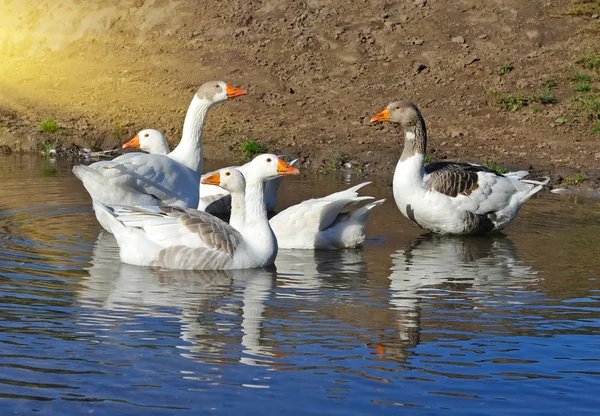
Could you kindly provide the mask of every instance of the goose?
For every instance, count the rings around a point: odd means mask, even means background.
[[[278,249],[277,242],[268,222],[264,198],[264,185],[267,180],[276,176],[299,174],[298,170],[272,154],[258,155],[252,162],[246,182],[246,192],[245,205],[247,214],[241,232],[211,214],[193,209],[170,206],[131,207],[121,206],[110,207],[104,204],[99,204],[111,221],[111,227],[120,249],[120,258],[124,263],[170,269],[216,270],[256,268],[273,265]]]
[[[420,111],[414,103],[403,101],[391,102],[383,111],[372,117],[371,122],[380,122],[389,121],[403,126],[405,143],[403,151],[395,170],[393,181],[393,193],[396,204],[404,216],[420,227],[432,232],[442,234],[480,234],[502,230],[516,218],[522,205],[542,188],[550,180],[541,181],[525,180],[523,171],[503,175],[479,165],[467,163],[452,163],[448,162],[434,163],[424,167],[427,138],[425,123]]]
[[[200,201],[198,206],[198,210],[205,211],[214,214],[229,214],[231,210],[229,192],[225,189],[218,186],[201,183],[200,188]],[[141,131],[129,141],[123,145],[123,148],[138,148],[152,154],[169,154],[169,149],[167,139],[159,131],[152,129],[147,129]],[[278,191],[281,183],[282,177],[277,177],[267,182],[265,189],[265,199],[268,212],[272,211],[277,207],[278,201]],[[241,166],[232,166],[232,168],[237,168],[243,173],[247,173],[249,162]],[[203,174],[202,178],[208,177],[216,171]],[[293,166],[297,159],[289,163]]]
[[[202,144],[203,123],[208,112],[214,105],[222,103],[229,99],[245,95],[247,91],[232,86],[221,81],[212,81],[202,85],[193,97],[185,118],[181,143],[168,155],[137,153],[128,153],[107,162],[98,162],[88,166],[78,165],[73,167],[73,172],[82,182],[92,199],[97,219],[104,229],[110,232],[110,219],[104,215],[105,211],[97,204],[142,206],[155,205],[172,205],[182,207],[197,207],[199,202],[199,187],[203,161]]]
[[[170,151],[166,137],[159,131],[154,129],[144,129],[139,132],[129,141],[122,145],[122,149],[129,148],[138,148],[147,153],[154,154],[167,155]]]
[[[365,230],[372,213],[373,208],[383,203],[384,199],[369,203],[356,210],[351,211],[352,207],[365,200],[371,200],[375,198],[369,196],[359,197],[357,191],[371,182],[364,182],[343,191],[337,192],[321,198],[315,198],[301,202],[282,211],[269,220],[270,225],[277,239],[278,247],[288,249],[315,249],[332,250],[357,247],[363,243],[366,235]],[[231,193],[231,208],[230,225],[237,230],[242,230],[245,223],[244,186],[244,176],[237,168],[225,168],[203,179],[205,183],[211,183],[223,187]]]

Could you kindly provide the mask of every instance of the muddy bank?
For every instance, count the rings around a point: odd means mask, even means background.
[[[599,73],[580,64],[580,57],[595,50],[600,20],[591,16],[561,16],[572,5],[570,0],[556,2],[503,0],[483,5],[474,0],[400,1],[395,2],[338,0],[321,2],[259,1],[255,2],[131,1],[62,2],[58,7],[46,0],[21,2],[4,7],[0,20],[0,151],[43,151],[44,143],[75,157],[80,148],[114,149],[144,127],[163,130],[173,146],[179,140],[184,113],[196,88],[206,80],[221,79],[249,90],[249,95],[214,109],[208,118],[205,139],[207,159],[242,160],[241,144],[253,139],[274,152],[299,157],[305,168],[328,170],[346,167],[359,172],[391,172],[402,149],[399,131],[391,125],[371,125],[368,119],[395,98],[416,101],[428,123],[431,160],[490,161],[511,169],[531,169],[537,174],[551,175],[554,183],[586,177],[586,184],[597,185],[600,136],[594,132],[594,121],[572,103],[599,91]],[[591,75],[589,91],[579,91],[573,76],[583,71]],[[44,119],[57,123],[54,131],[41,131]],[[554,99],[537,99],[548,92]]]

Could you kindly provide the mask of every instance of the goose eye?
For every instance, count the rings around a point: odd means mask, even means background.
[[[143,136],[147,138],[148,136],[149,138],[149,134],[147,133]]]
[[[398,106],[397,106],[393,109],[398,110],[401,108]]]
[[[215,87],[220,89],[221,87],[221,85],[220,84],[216,84]]]
[[[226,172],[225,174],[226,176],[230,176],[232,174],[230,172]]]
[[[267,161],[268,162],[270,163],[272,160],[271,158],[268,158]]]

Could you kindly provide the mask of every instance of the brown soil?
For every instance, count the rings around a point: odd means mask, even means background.
[[[344,161],[370,172],[393,170],[402,148],[399,132],[391,125],[371,125],[368,120],[394,99],[412,99],[421,109],[427,121],[430,136],[428,152],[434,160],[493,161],[512,169],[529,169],[552,176],[554,184],[577,173],[586,173],[589,184],[597,184],[600,137],[571,108],[574,87],[571,77],[579,69],[574,60],[597,45],[600,23],[597,17],[553,17],[567,9],[571,0],[492,0],[400,0],[244,1],[138,0],[76,1],[29,0],[4,2],[0,16],[0,151],[40,151],[42,141],[56,142],[60,150],[87,147],[106,149],[117,146],[143,127],[163,130],[174,145],[178,141],[186,108],[198,85],[216,78],[249,90],[248,95],[219,107],[209,115],[205,137],[207,159],[240,159],[240,144],[250,139],[266,145],[270,151],[300,156],[304,167],[334,167]],[[497,108],[487,90],[537,92],[547,78],[556,79],[558,103],[507,111]],[[42,119],[55,119],[64,129],[52,134],[39,131]],[[503,65],[513,66],[512,72],[501,75]],[[555,125],[558,117],[568,118],[569,123]]]

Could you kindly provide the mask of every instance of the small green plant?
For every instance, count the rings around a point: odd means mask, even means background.
[[[427,155],[425,155],[424,159],[424,163],[428,163],[432,162],[432,160],[431,156]]]
[[[44,132],[51,133],[53,133],[57,132],[60,128],[58,124],[55,120],[49,119],[44,119],[40,124],[40,129]]]
[[[503,168],[498,164],[494,162],[489,162],[487,161],[483,163],[483,166],[488,169],[492,170],[500,174],[503,174],[508,173],[508,170],[507,170]]]
[[[257,154],[266,153],[267,151],[267,147],[261,144],[260,144],[253,140],[250,140],[245,142],[241,144],[241,149],[245,156],[249,158]]]
[[[600,52],[589,52],[581,57],[575,62],[585,68],[591,70],[596,71],[600,71]],[[597,0],[598,6],[597,4],[598,10],[600,13],[600,0]]]
[[[557,102],[557,98],[556,97],[551,91],[549,88],[546,88],[533,97],[533,101],[546,105],[547,104],[552,104]]]
[[[557,88],[558,84],[556,80],[553,78],[548,78],[543,81],[543,85],[548,89],[553,89]]]
[[[541,108],[537,105],[532,107],[532,111],[535,115],[536,114],[541,112]]]
[[[578,96],[573,99],[572,107],[575,112],[579,113],[584,116],[588,120],[593,122],[600,121],[600,93],[595,94],[593,93]]]
[[[583,72],[584,73],[575,73],[573,76],[573,81],[577,82],[578,83],[591,83],[593,79],[592,78],[591,74]]]
[[[326,169],[330,171],[338,170],[342,168],[344,164],[344,159],[340,154],[336,153],[335,153],[332,160],[328,165]]]
[[[563,184],[568,185],[577,185],[587,180],[587,176],[583,174],[576,174],[578,175],[572,177],[568,177],[564,179]]]
[[[494,90],[489,92],[489,93],[494,99],[497,105],[502,109],[506,111],[510,110],[515,111],[527,105],[531,101],[531,97],[529,95],[520,93],[506,93],[499,91]]]
[[[599,121],[595,123],[593,127],[593,132],[598,135],[600,135],[600,121]]]
[[[578,83],[575,88],[575,91],[578,92],[589,92],[591,89],[591,85],[587,83]]]
[[[501,75],[505,75],[509,73],[514,69],[513,66],[509,65],[510,64],[506,64],[502,66],[500,72]]]
[[[42,141],[41,143],[44,150],[45,155],[48,156],[56,154],[55,145],[55,144],[49,141]]]
[[[544,104],[544,105],[556,103],[558,98],[547,88],[537,94],[519,93],[521,92],[513,93],[506,93],[495,90],[487,92],[492,96],[499,107],[506,111],[515,111],[525,106],[535,103]]]

